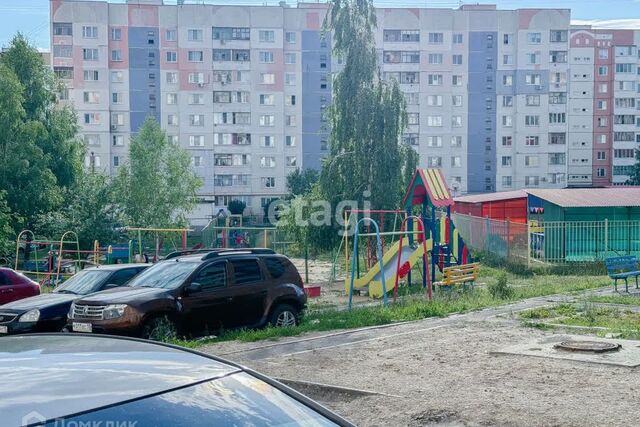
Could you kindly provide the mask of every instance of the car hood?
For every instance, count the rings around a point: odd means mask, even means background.
[[[80,297],[78,295],[72,294],[47,293],[19,300],[0,306],[0,311],[21,312],[25,312],[34,309],[40,309],[40,310],[61,304],[67,304]]]
[[[95,305],[102,304],[111,304],[122,303],[127,304],[133,301],[146,300],[165,297],[170,294],[170,290],[157,288],[133,287],[125,287],[127,286],[107,290],[90,295],[76,301],[76,303],[83,304],[91,304]]]

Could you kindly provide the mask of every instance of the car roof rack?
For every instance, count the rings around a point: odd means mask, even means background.
[[[185,256],[199,254],[206,254],[217,251],[225,250],[226,249],[214,248],[209,249],[196,249],[176,251],[170,253],[164,257],[165,260]]]
[[[202,260],[206,260],[211,259],[222,256],[235,255],[245,255],[249,254],[262,255],[275,255],[276,253],[274,250],[265,248],[238,248],[236,249],[220,249],[213,251],[211,251],[202,257]]]

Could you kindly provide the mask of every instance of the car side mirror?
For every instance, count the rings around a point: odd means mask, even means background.
[[[187,295],[188,295],[200,292],[202,291],[202,286],[201,284],[196,282],[193,282],[187,286],[185,290]]]

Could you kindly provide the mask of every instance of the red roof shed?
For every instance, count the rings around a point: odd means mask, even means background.
[[[527,200],[528,194],[522,190],[512,191],[471,195],[454,198],[453,212],[486,218],[501,220],[509,220],[513,222],[527,224]]]

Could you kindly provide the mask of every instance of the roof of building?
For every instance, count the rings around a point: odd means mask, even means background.
[[[422,204],[425,196],[433,207],[444,207],[453,205],[454,202],[448,189],[445,178],[440,169],[417,169],[413,177],[403,201],[403,206],[408,207]]]
[[[563,189],[529,189],[525,191],[529,194],[561,207],[632,207],[640,206],[640,187],[611,187],[607,188],[585,188]]]
[[[469,203],[479,203],[499,201],[523,198],[525,198],[529,195],[523,190],[517,190],[513,191],[509,191],[489,193],[477,194],[463,196],[454,198],[454,202]]]

